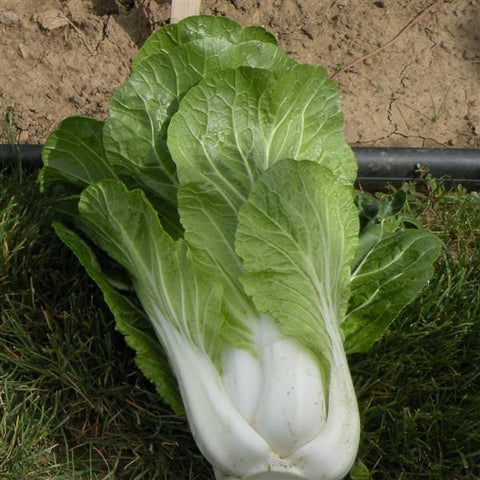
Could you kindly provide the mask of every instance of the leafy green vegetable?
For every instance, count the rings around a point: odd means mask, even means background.
[[[136,350],[139,367],[176,411],[184,409],[199,448],[214,467],[216,479],[342,479],[355,461],[360,431],[359,415],[345,352],[366,351],[427,282],[441,245],[436,237],[419,229],[407,229],[401,215],[402,193],[383,203],[353,192],[357,163],[344,138],[342,117],[336,88],[322,68],[297,63],[287,57],[268,32],[258,27],[243,28],[228,19],[198,16],[164,28],[153,35],[138,54],[130,79],[116,91],[105,123],[78,116],[67,119],[49,136],[43,152],[42,189],[60,183],[65,193],[59,200],[59,221],[55,225],[56,232],[77,257],[100,289],[129,345]],[[120,284],[116,276],[119,268],[128,279]]]
[[[224,41],[233,44],[254,41],[259,41],[276,45],[276,41],[275,37],[261,27],[250,26],[245,28],[226,18],[218,17],[208,17],[199,16],[192,17],[186,21],[175,24],[168,25],[151,35],[146,41],[136,57],[134,63],[134,70],[144,59],[162,52],[171,53],[173,49],[181,45],[199,40],[205,40]]]
[[[345,347],[347,352],[365,352],[374,344],[404,306],[411,302],[433,274],[432,264],[438,256],[441,243],[437,237],[420,230],[411,229],[397,232],[385,236],[372,245],[352,275],[350,287],[352,293],[349,312],[341,327],[345,337]]]
[[[281,331],[285,336],[296,339],[314,353],[324,366],[324,377],[328,378],[333,353],[331,339],[338,336],[338,323],[345,315],[350,294],[350,264],[353,258],[358,238],[358,216],[353,200],[351,188],[342,184],[328,169],[313,162],[284,160],[270,167],[257,181],[245,204],[241,208],[236,235],[237,252],[243,260],[245,272],[241,279],[247,293],[251,295],[259,311],[266,313],[275,318]]]
[[[75,254],[89,275],[93,279],[103,292],[105,300],[115,317],[117,329],[124,335],[129,346],[137,352],[137,363],[146,377],[153,382],[161,395],[172,407],[177,412],[182,413],[184,409],[179,395],[177,382],[171,373],[166,356],[155,336],[155,332],[143,311],[126,296],[116,290],[102,270],[91,247],[76,234],[60,223],[54,223],[55,231],[59,237]]]

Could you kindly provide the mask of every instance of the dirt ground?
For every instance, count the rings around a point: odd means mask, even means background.
[[[354,146],[431,146],[480,147],[480,0],[381,0],[203,0],[201,13],[227,16],[241,23],[262,25],[274,34],[289,54],[299,61],[323,65],[338,83],[344,111],[347,140]],[[170,1],[165,0],[0,0],[0,112],[1,118],[0,143],[7,143],[7,132],[11,131],[18,143],[41,143],[60,120],[71,114],[85,114],[101,119],[106,118],[109,100],[115,88],[128,77],[132,60],[138,48],[151,31],[169,22]],[[408,28],[387,48],[349,69],[343,69],[350,63],[384,45],[432,4],[436,5]]]

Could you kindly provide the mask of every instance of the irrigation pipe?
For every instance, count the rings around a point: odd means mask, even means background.
[[[388,183],[397,184],[417,178],[429,172],[435,179],[443,179],[447,182],[455,184],[462,184],[470,190],[480,188],[480,149],[444,148],[353,148],[359,165],[358,180],[366,189],[371,189],[374,184],[378,185]]]
[[[442,148],[360,148],[353,148],[359,165],[358,180],[362,187],[370,189],[389,183],[396,184],[414,179],[426,173],[430,173],[435,178],[442,179],[455,184],[462,184],[469,189],[480,189],[480,149]],[[31,170],[41,167],[41,155],[42,145],[0,145],[0,167],[9,168],[21,165],[24,169]]]

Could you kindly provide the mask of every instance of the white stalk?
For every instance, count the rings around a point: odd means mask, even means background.
[[[332,346],[332,356],[327,418],[324,428],[317,437],[297,451],[291,457],[293,462],[302,461],[306,480],[341,480],[348,474],[356,458],[360,435],[360,421],[356,396],[339,332],[337,330]]]
[[[170,363],[177,379],[190,428],[199,449],[212,466],[228,475],[241,475],[240,478],[247,478],[256,472],[266,470],[271,450],[268,444],[252,427],[233,404],[227,394],[218,371],[208,355],[173,328],[162,332],[162,343],[167,352]]]
[[[249,476],[231,475],[219,469],[215,471],[217,480],[341,480],[347,475],[356,457],[360,432],[360,423],[356,397],[339,332],[335,327],[329,329],[332,346],[331,374],[327,400],[323,388],[323,384],[318,366],[312,356],[294,341],[283,337],[271,319],[263,315],[254,330],[258,357],[254,358],[247,352],[231,349],[226,357],[227,361],[223,363],[227,394],[239,411],[247,412],[248,420],[254,428],[267,442],[270,448],[267,468],[257,471]],[[249,390],[248,383],[250,375],[253,381]],[[245,390],[253,393],[250,398],[245,394]],[[234,375],[239,375],[235,382]]]
[[[332,357],[327,401],[319,368],[312,355],[294,340],[285,338],[270,318],[262,315],[254,330],[254,337],[258,354],[257,359],[247,352],[231,348],[223,356],[223,378],[207,354],[163,319],[154,305],[149,312],[176,376],[192,433],[201,452],[213,466],[217,480],[341,480],[348,472],[355,459],[359,438],[359,418],[355,395],[339,331],[335,327],[329,332],[332,343]]]

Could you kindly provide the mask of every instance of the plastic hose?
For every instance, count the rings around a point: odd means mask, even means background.
[[[368,188],[372,185],[379,185],[387,183],[396,184],[418,178],[429,172],[434,178],[443,179],[451,183],[462,184],[471,190],[480,186],[480,149],[442,148],[371,148],[355,147],[353,149],[359,165],[358,182]],[[41,167],[41,155],[42,145],[0,145],[0,166],[6,168],[21,164],[23,168],[32,169]]]

